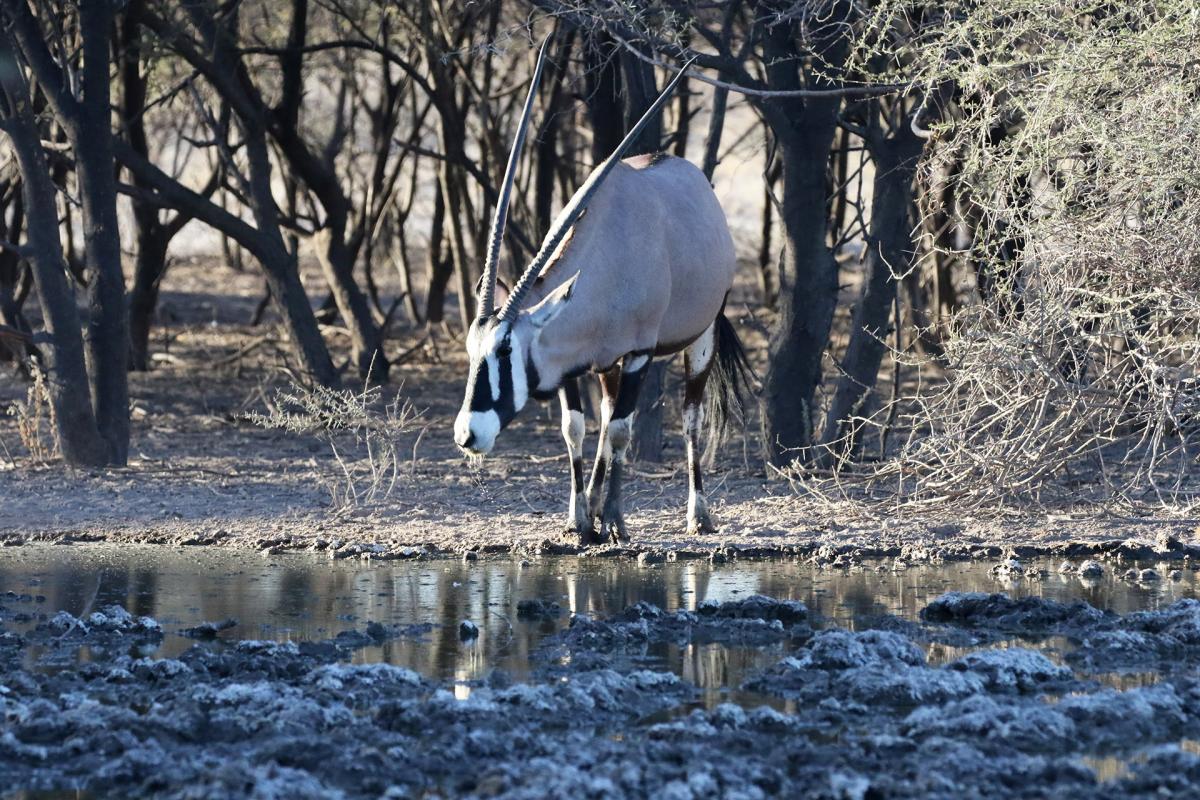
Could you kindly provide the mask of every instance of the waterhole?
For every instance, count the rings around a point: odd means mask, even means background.
[[[1094,581],[1058,572],[1059,561],[1035,560],[1022,565],[1037,578],[1008,579],[995,576],[991,562],[957,562],[896,567],[890,562],[870,563],[848,569],[833,569],[802,562],[746,561],[718,564],[701,561],[677,561],[642,566],[624,559],[551,557],[529,560],[494,559],[372,562],[334,560],[307,553],[260,556],[237,551],[139,546],[78,545],[74,546],[29,546],[0,552],[0,591],[38,599],[7,624],[17,632],[60,610],[79,616],[113,604],[160,621],[167,635],[147,656],[175,657],[196,643],[178,633],[201,623],[235,620],[237,624],[217,633],[210,647],[240,640],[319,641],[375,623],[393,626],[430,625],[428,632],[355,649],[353,663],[383,662],[408,668],[430,678],[456,683],[460,694],[495,668],[521,681],[530,677],[532,657],[543,638],[567,627],[573,614],[605,619],[640,601],[668,611],[694,610],[704,601],[724,602],[759,595],[805,603],[814,627],[837,626],[854,630],[872,626],[885,614],[913,621],[930,601],[948,591],[1004,592],[1015,598],[1035,596],[1066,602],[1077,600],[1120,614],[1163,607],[1197,593],[1196,572],[1183,568],[1170,580],[1171,565],[1160,565],[1159,580],[1141,583],[1122,579],[1114,569]],[[636,658],[647,668],[669,670],[703,690],[707,705],[728,695],[753,671],[777,661],[788,645],[744,647],[716,644],[658,644],[651,644]],[[925,648],[931,663],[944,663],[971,649],[932,643]],[[1132,673],[1100,676],[1118,687],[1148,683],[1154,676]],[[1028,643],[1056,658],[1070,645],[1057,636]],[[55,664],[39,664],[40,648],[29,648],[27,668],[55,669]],[[521,601],[542,601],[541,613],[522,614]],[[478,635],[464,640],[459,627],[466,620],[478,628]]]
[[[1185,561],[1151,564],[1108,566],[1093,580],[1055,562],[914,564],[867,563],[842,569],[782,561],[678,561],[648,564],[605,558],[348,561],[307,554],[260,555],[220,549],[29,545],[0,551],[0,797],[9,800],[110,797],[662,796],[796,796],[918,797],[1011,796],[1019,786],[1057,797],[1186,795],[1200,780],[1194,733],[1200,726],[1200,684],[1194,665],[1200,642],[1196,574]]]

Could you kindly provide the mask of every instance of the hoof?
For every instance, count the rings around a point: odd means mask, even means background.
[[[606,540],[591,522],[585,525],[582,522],[572,521],[565,526],[564,535],[575,540],[579,545],[584,547],[603,544]]]
[[[609,517],[602,520],[600,532],[600,541],[621,545],[630,543],[630,539],[622,516],[618,515],[614,517]]]
[[[595,530],[590,530],[579,533],[578,538],[580,546],[593,546],[605,544],[607,540],[601,533]]]
[[[692,535],[711,534],[717,532],[717,528],[713,523],[707,513],[695,518],[689,519],[687,529],[687,534]]]

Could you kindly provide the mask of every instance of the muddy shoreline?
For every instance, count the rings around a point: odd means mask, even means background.
[[[657,536],[644,544],[581,546],[568,536],[526,539],[509,543],[493,541],[467,541],[448,546],[446,542],[400,538],[379,531],[355,538],[352,533],[327,536],[310,534],[247,535],[220,528],[213,530],[96,531],[0,532],[0,547],[19,547],[25,544],[141,544],[180,547],[209,547],[256,552],[266,556],[299,552],[324,554],[333,560],[352,559],[367,561],[496,557],[576,556],[588,558],[630,559],[646,565],[670,561],[704,560],[720,563],[742,559],[799,561],[836,567],[852,566],[861,562],[893,559],[902,564],[1035,558],[1092,559],[1117,563],[1167,562],[1188,565],[1200,561],[1200,544],[1184,541],[1178,534],[1192,538],[1195,532],[1171,525],[1150,540],[1136,538],[988,544],[949,541],[864,545],[851,542],[836,544],[818,540],[784,544],[725,543],[718,535],[711,546],[698,546],[695,541],[664,541]]]

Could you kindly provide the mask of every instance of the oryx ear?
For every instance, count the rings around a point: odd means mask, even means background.
[[[502,278],[497,277],[496,282],[495,303],[497,307],[502,307],[509,295],[510,289]],[[483,289],[483,285],[486,275],[481,275],[475,286],[475,295],[478,299]]]
[[[539,329],[543,327],[559,314],[566,306],[571,298],[574,287],[578,278],[578,272],[571,278],[555,289],[540,302],[527,312],[530,320],[534,327]]]

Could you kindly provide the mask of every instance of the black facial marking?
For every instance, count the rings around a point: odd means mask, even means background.
[[[474,412],[495,411],[503,428],[516,416],[515,399],[512,382],[512,349],[510,333],[506,333],[496,347],[494,361],[485,357],[480,360],[471,391],[470,410]],[[492,390],[493,378],[498,381],[499,391],[498,399],[493,398]],[[498,376],[492,376],[491,371],[494,367],[498,372]]]
[[[516,413],[514,402],[515,397],[512,384],[511,347],[507,335],[497,349],[497,364],[499,371],[499,391],[500,397],[496,403],[495,408],[502,426],[506,424],[514,418]]]
[[[470,408],[471,412],[484,412],[492,410],[493,404],[491,389],[491,382],[489,374],[490,368],[489,362],[485,359],[480,362],[472,389]]]

